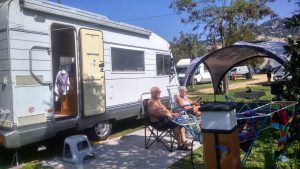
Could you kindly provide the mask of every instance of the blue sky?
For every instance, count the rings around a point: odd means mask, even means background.
[[[78,8],[89,11],[106,16],[111,20],[123,22],[135,25],[152,31],[164,38],[170,41],[174,37],[178,35],[180,31],[192,33],[192,25],[183,25],[180,21],[180,17],[175,14],[172,9],[168,8],[172,0],[61,0],[62,4]],[[297,6],[294,4],[295,0],[291,0],[289,3],[288,0],[277,0],[276,2],[269,5],[280,17],[290,17],[295,10]],[[194,33],[197,33],[197,31],[201,32],[201,30],[198,30]]]

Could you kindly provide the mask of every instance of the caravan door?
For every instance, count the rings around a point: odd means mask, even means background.
[[[105,89],[104,66],[104,62],[103,39],[103,34],[101,31],[86,29],[80,29],[81,59],[81,67],[83,91],[83,112],[84,116],[91,116],[100,114],[105,112]]]

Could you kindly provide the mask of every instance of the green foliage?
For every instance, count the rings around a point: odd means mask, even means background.
[[[275,169],[273,168],[281,169],[296,169],[300,167],[300,132],[292,131],[285,150],[285,154],[289,159],[289,161],[285,163],[283,162],[277,162],[272,160],[272,156],[273,152],[277,145],[277,140],[279,136],[278,130],[271,128],[269,128],[262,131],[259,137],[256,141],[252,150],[243,168],[246,169],[259,169],[263,168],[268,169]],[[178,161],[168,168],[173,169],[192,168],[189,154],[186,157]],[[195,158],[195,168],[204,168],[203,155],[203,149],[201,146],[199,149],[195,150],[194,154]],[[245,152],[241,150],[241,158],[244,156]],[[270,125],[268,123],[267,127]]]
[[[182,22],[195,24],[194,30],[195,29],[204,27],[204,31],[203,34],[206,35],[207,39],[212,41],[214,43],[220,39],[222,47],[230,45],[237,41],[244,40],[254,40],[255,38],[253,31],[257,24],[257,21],[265,17],[269,16],[274,17],[276,15],[272,9],[266,5],[268,2],[272,2],[275,0],[173,0],[170,6],[172,8],[179,14],[183,14]]]
[[[291,100],[299,99],[300,97],[300,47],[300,37],[295,36],[297,37],[289,37],[288,40],[288,46],[285,46],[285,50],[288,55],[290,59],[286,66],[287,67],[287,71],[291,74],[292,78],[291,80],[286,82],[286,91],[288,94],[288,99]],[[300,27],[300,15],[299,13],[292,16],[293,17],[287,19],[286,25],[287,29],[291,29],[296,32],[298,32]],[[298,6],[300,6],[300,4],[298,1]]]
[[[295,29],[295,31],[298,31],[299,30],[300,22],[300,14],[296,14],[290,18],[287,18],[287,20],[285,24],[286,24],[286,28],[291,29]]]
[[[22,169],[54,169],[52,167],[44,166],[42,166],[42,162],[32,162],[28,163],[23,166],[22,165]]]
[[[197,34],[188,34],[181,32],[178,38],[173,38],[172,42],[170,42],[170,46],[175,62],[175,63],[181,59],[185,58],[189,58],[193,59],[196,57],[204,55],[206,52],[207,54],[207,49],[201,45]]]

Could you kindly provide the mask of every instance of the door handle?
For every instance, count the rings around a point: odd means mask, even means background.
[[[102,67],[104,67],[104,63],[100,63],[99,65],[100,69]]]

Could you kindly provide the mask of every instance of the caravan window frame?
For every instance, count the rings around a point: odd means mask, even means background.
[[[170,53],[156,53],[155,57],[156,71],[156,75],[159,76],[167,76],[171,73],[169,72],[171,68],[171,59],[172,57]],[[163,61],[162,67],[163,71],[162,70],[163,74],[159,74],[158,63],[158,55],[162,55],[163,57],[162,61]],[[164,63],[166,55],[167,56],[169,56],[168,69],[168,70],[165,70],[165,63]]]
[[[145,73],[146,69],[145,55],[145,51],[140,49],[133,48],[129,48],[117,46],[111,46],[110,48],[111,64],[111,72],[114,73],[132,73],[136,74]],[[143,64],[143,68],[141,70],[135,69],[137,70],[114,70],[113,67],[114,66],[113,49],[121,50],[125,51],[128,50],[126,51],[140,52],[143,54],[141,55],[136,55],[136,57],[140,57],[142,56],[141,62],[142,60]],[[131,60],[132,62],[132,59]]]

